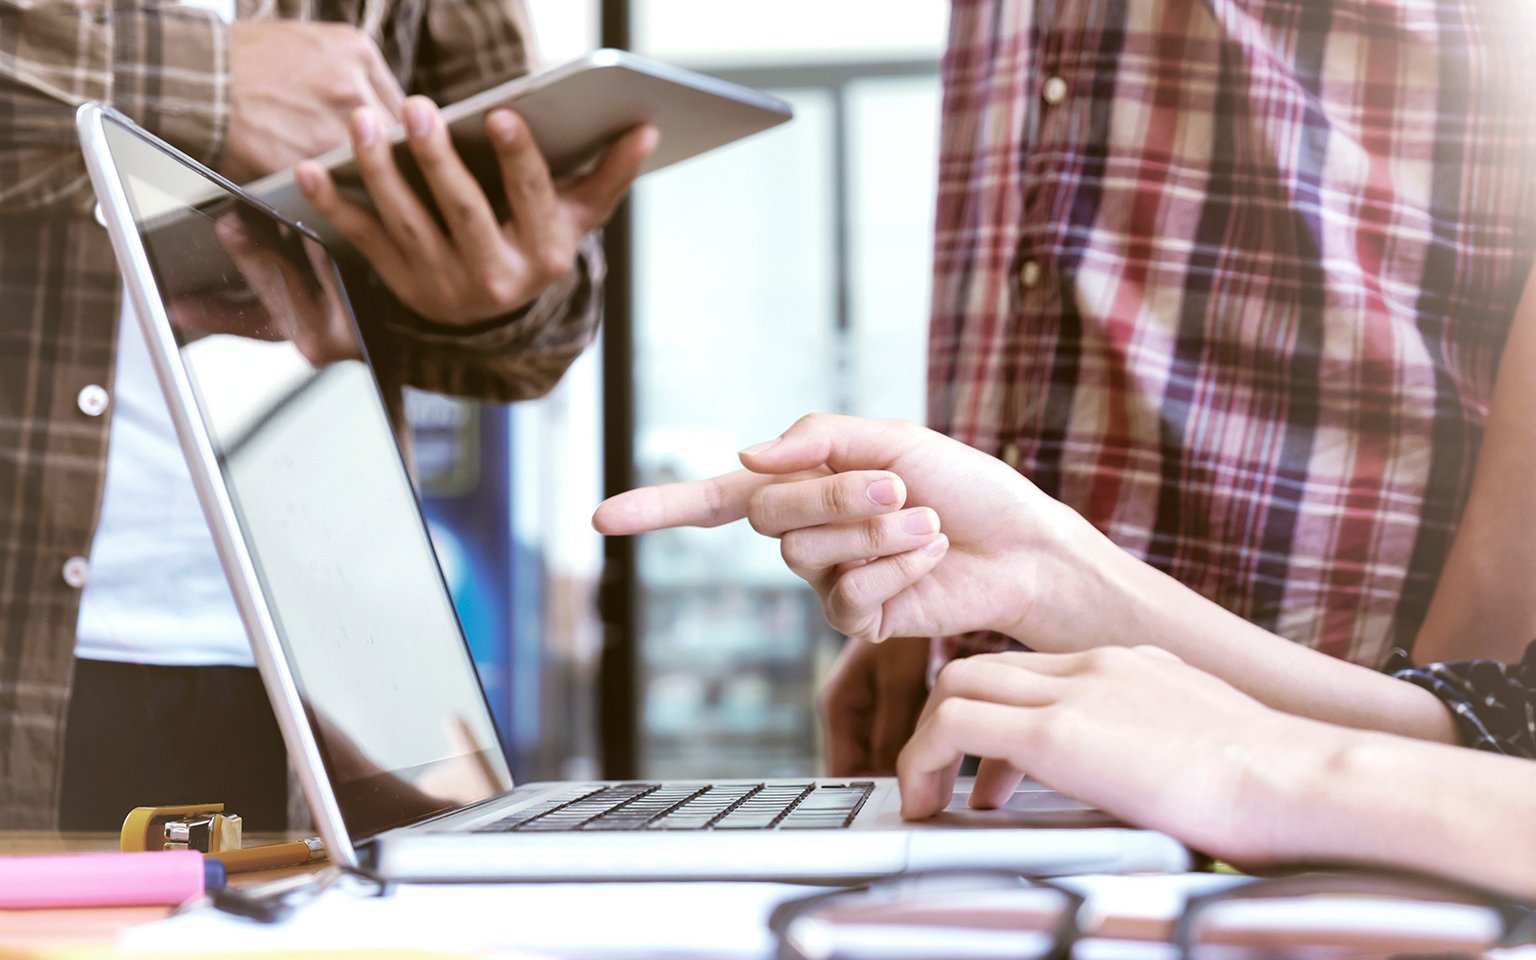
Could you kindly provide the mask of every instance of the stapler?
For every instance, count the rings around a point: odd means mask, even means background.
[[[125,819],[120,835],[120,849],[125,852],[168,850],[192,850],[204,853],[217,853],[239,850],[242,845],[242,821],[238,814],[225,814],[223,803],[209,804],[137,807],[132,810]]]

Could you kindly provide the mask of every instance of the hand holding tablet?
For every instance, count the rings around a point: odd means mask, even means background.
[[[637,172],[656,170],[787,121],[793,113],[787,103],[770,95],[622,51],[603,49],[559,67],[515,79],[441,109],[441,121],[465,167],[492,201],[499,204],[504,196],[501,165],[487,129],[486,115],[501,106],[514,111],[526,126],[554,179],[580,171],[620,136],[645,123],[657,128],[659,142]],[[349,245],[342,233],[319,217],[295,182],[293,169],[262,178],[247,186],[248,191],[286,216],[307,224],[341,252]],[[351,147],[342,147],[317,157],[314,162],[328,171],[343,195],[363,207],[371,206]],[[409,145],[404,124],[379,133],[389,141],[401,175],[430,204],[430,195]]]

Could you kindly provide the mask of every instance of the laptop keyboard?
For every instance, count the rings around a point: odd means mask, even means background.
[[[553,832],[574,831],[836,829],[848,826],[875,786],[870,781],[838,784],[779,784],[679,785],[648,783],[625,784],[585,790],[544,801],[477,828],[477,832]]]

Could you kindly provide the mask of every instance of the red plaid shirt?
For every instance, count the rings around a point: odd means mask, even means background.
[[[1526,0],[954,0],[945,78],[929,383],[931,425],[1010,462],[1134,554],[1240,615],[1295,641],[1376,666],[1394,644],[1411,644],[1431,597],[1469,488],[1499,353],[1536,249],[1536,78]]]

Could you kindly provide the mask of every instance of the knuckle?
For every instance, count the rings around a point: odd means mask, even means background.
[[[928,560],[927,555],[917,550],[909,549],[895,555],[890,559],[894,562],[894,577],[905,583],[917,579],[927,568]]]
[[[1144,660],[1157,660],[1166,662],[1183,663],[1182,659],[1177,655],[1161,647],[1151,644],[1139,644],[1129,650]]]
[[[934,693],[947,693],[951,691],[962,681],[964,673],[968,669],[965,665],[970,658],[965,658],[950,661],[940,669],[934,681]]]
[[[871,519],[859,525],[860,538],[864,552],[870,556],[881,556],[885,550],[887,539],[884,524],[878,519]]]
[[[526,164],[514,177],[514,185],[517,192],[522,195],[527,196],[535,195],[548,189],[548,179],[538,169]]]
[[[1121,648],[1103,646],[1093,648],[1081,654],[1082,663],[1088,670],[1096,672],[1111,668],[1115,664],[1117,655],[1121,652]]]
[[[806,545],[802,536],[798,531],[790,531],[782,536],[780,540],[780,556],[788,568],[797,573],[807,568]]]
[[[556,245],[541,251],[536,261],[540,277],[546,282],[552,282],[564,277],[575,268],[575,251],[563,245]]]
[[[840,621],[845,623],[859,619],[858,615],[863,602],[863,592],[855,578],[846,575],[837,579],[829,593],[829,600]]]
[[[937,727],[942,730],[950,730],[959,724],[963,723],[968,712],[968,707],[964,700],[953,697],[949,697],[937,704],[933,712],[933,718]]]
[[[471,221],[478,215],[480,208],[472,198],[461,196],[455,196],[449,201],[446,213],[451,223],[459,223]]]
[[[1049,756],[1063,745],[1070,746],[1070,737],[1065,733],[1063,721],[1066,719],[1059,704],[1041,708],[1035,715],[1035,721],[1019,733],[1020,745],[1028,755],[1036,757]]]
[[[813,412],[802,416],[797,422],[796,426],[802,426],[813,428],[824,426],[830,418],[828,414],[821,412]]]
[[[827,591],[822,602],[825,619],[832,628],[843,635],[851,637],[859,633],[863,618],[858,611],[854,590],[847,576],[838,579]]]
[[[980,657],[972,656],[951,661],[941,669],[935,681],[935,688],[950,693],[968,687],[975,678],[990,667]]]
[[[359,60],[370,61],[379,56],[377,45],[359,28],[350,24],[339,24],[342,34],[341,47],[346,55]]]
[[[847,481],[845,477],[838,476],[830,478],[819,486],[822,507],[829,516],[842,516],[848,511],[849,498],[846,486]]]
[[[519,305],[521,292],[515,279],[502,271],[494,270],[481,277],[479,283],[484,301],[488,306],[500,312],[506,312]]]
[[[768,495],[769,487],[763,487],[752,493],[748,499],[747,518],[749,524],[755,532],[767,536],[771,535],[772,523],[772,515],[771,502]]]

